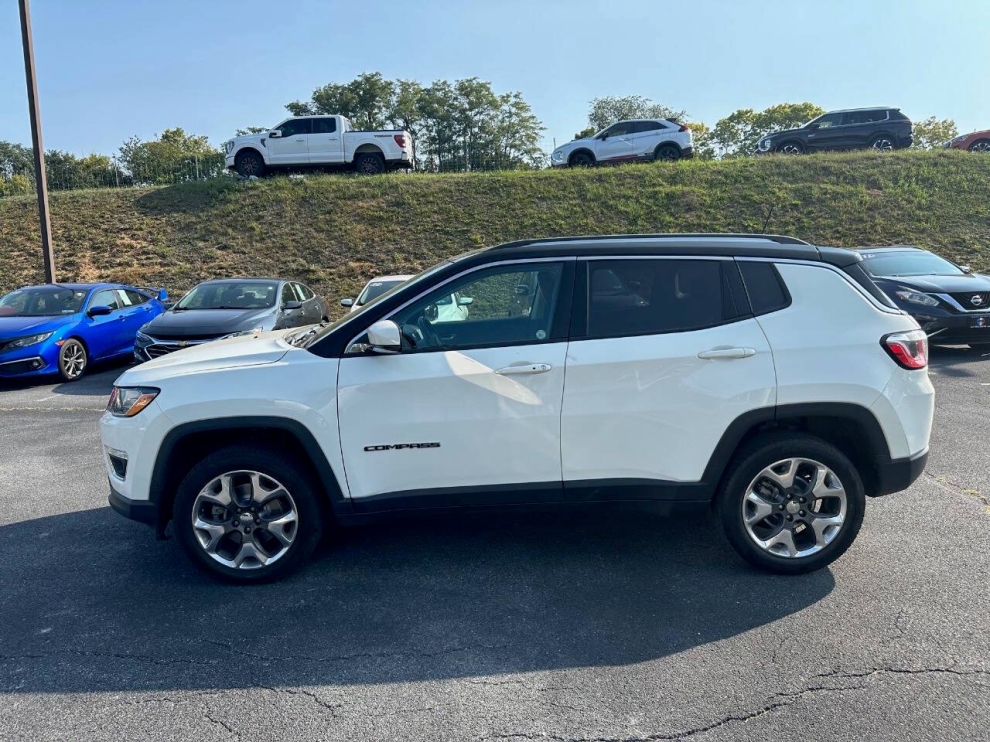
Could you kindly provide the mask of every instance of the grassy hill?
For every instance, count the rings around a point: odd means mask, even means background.
[[[775,208],[767,231],[793,235],[815,243],[845,246],[914,243],[981,270],[990,270],[990,158],[952,151],[933,152],[863,153],[637,165],[581,171],[389,176],[370,178],[324,175],[241,183],[226,179],[161,188],[59,192],[50,197],[57,267],[60,280],[114,280],[166,287],[175,295],[204,278],[235,275],[277,275],[304,280],[331,299],[353,294],[365,280],[377,274],[419,271],[438,260],[473,248],[519,238],[572,234],[729,231],[760,232],[771,204]],[[36,204],[30,197],[0,199],[0,292],[41,279]]]

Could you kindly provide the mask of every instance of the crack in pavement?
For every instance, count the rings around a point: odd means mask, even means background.
[[[984,505],[985,512],[990,514],[990,497],[984,495],[978,490],[974,488],[967,488],[950,481],[944,475],[937,475],[927,471],[923,474],[935,484],[944,488],[952,492],[962,494],[976,499]]]
[[[744,723],[792,705],[802,698],[819,693],[831,693],[864,690],[870,686],[867,682],[836,686],[816,684],[793,691],[775,693],[762,707],[746,712],[736,712],[722,717],[706,725],[676,732],[659,733],[645,736],[615,737],[566,737],[542,733],[513,732],[486,736],[480,740],[509,740],[514,739],[551,740],[555,742],[660,742],[682,740],[734,723]],[[886,674],[903,675],[948,674],[961,677],[990,675],[990,671],[981,669],[961,670],[954,668],[902,668],[880,667],[858,672],[836,670],[816,675],[812,679],[864,680]]]
[[[216,725],[220,726],[237,739],[241,739],[242,737],[240,733],[221,719],[213,718],[209,713],[204,711],[203,714],[204,718]]]
[[[344,708],[342,705],[337,705],[328,703],[322,699],[313,692],[300,688],[277,688],[270,686],[258,684],[254,687],[270,691],[276,694],[297,695],[301,695],[310,699],[317,705],[330,712],[331,718],[335,719],[339,718],[337,711]]]

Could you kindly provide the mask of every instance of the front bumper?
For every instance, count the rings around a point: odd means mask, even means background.
[[[235,169],[235,157],[232,153],[225,156],[225,165],[227,169]]]
[[[878,489],[870,496],[881,496],[905,490],[920,477],[926,466],[929,453],[927,448],[921,453],[909,458],[894,459],[883,462],[878,466]]]
[[[9,360],[4,357],[0,357],[0,378],[18,378],[44,375],[53,371],[48,362],[35,352],[27,357]]]
[[[938,316],[911,311],[910,313],[928,335],[931,344],[954,344],[983,343],[990,344],[990,312],[973,313]]]
[[[111,508],[125,517],[149,525],[155,525],[158,521],[158,509],[156,503],[148,501],[138,501],[132,500],[119,492],[114,487],[112,481],[108,480],[110,490],[108,500]]]

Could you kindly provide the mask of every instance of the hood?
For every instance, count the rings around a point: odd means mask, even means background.
[[[977,292],[985,292],[990,291],[990,276],[975,273],[960,275],[891,276],[877,276],[876,280],[919,290],[928,293],[951,293],[972,291]]]
[[[775,139],[784,136],[799,133],[805,131],[805,127],[797,127],[792,129],[777,131],[760,137],[757,141],[760,141],[764,139]]]
[[[6,340],[27,335],[36,334],[53,331],[69,324],[78,323],[81,314],[76,313],[71,315],[22,317],[16,316],[0,316],[0,340]]]
[[[266,330],[273,328],[276,317],[276,307],[261,309],[229,309],[169,310],[142,327],[141,331],[154,337],[169,338],[221,336],[235,332],[254,329],[260,327]]]
[[[269,135],[267,131],[262,133],[241,135],[233,137],[231,141],[235,142],[237,145],[250,144],[255,144],[263,146]]]
[[[285,335],[298,329],[282,330],[211,342],[177,351],[141,364],[125,372],[117,381],[117,385],[134,386],[153,385],[162,380],[177,376],[276,363],[292,348],[282,339]]]

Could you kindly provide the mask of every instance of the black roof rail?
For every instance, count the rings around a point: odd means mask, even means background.
[[[520,247],[539,244],[582,241],[600,241],[620,239],[669,239],[702,238],[718,239],[722,238],[763,240],[788,245],[804,245],[811,246],[811,243],[790,236],[770,234],[744,233],[656,233],[652,234],[624,234],[548,237],[514,241],[493,246],[487,249],[495,250]]]

